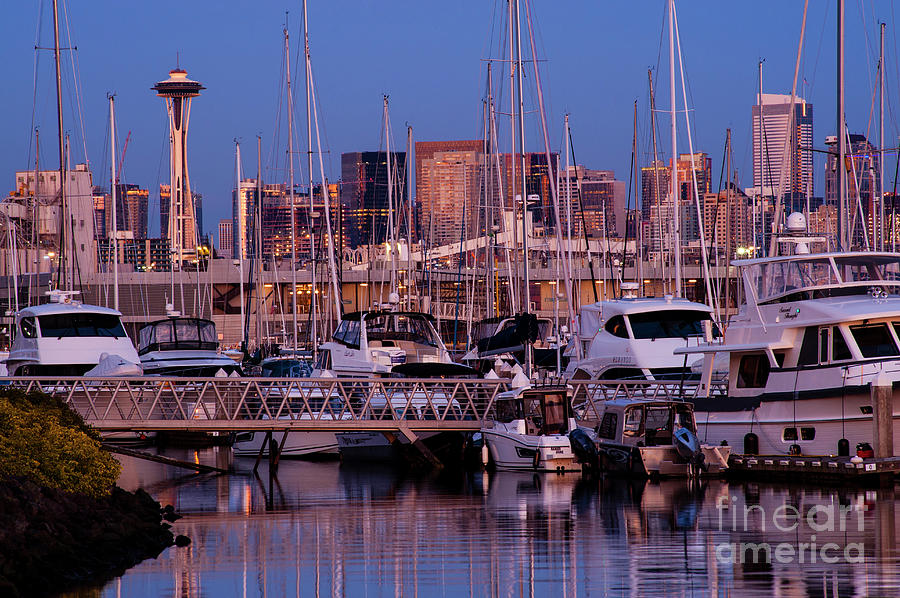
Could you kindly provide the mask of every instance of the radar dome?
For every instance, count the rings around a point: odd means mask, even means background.
[[[786,226],[787,230],[793,233],[805,232],[806,228],[806,218],[801,212],[793,212],[787,217]]]

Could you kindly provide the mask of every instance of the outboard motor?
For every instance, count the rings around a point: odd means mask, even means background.
[[[597,471],[599,467],[599,455],[596,446],[591,438],[584,430],[576,428],[569,433],[568,437],[570,441],[571,449],[581,463],[586,464],[591,471]]]
[[[705,471],[706,469],[704,462],[705,458],[702,452],[700,442],[696,435],[687,428],[682,427],[675,431],[673,435],[673,441],[675,448],[679,455],[688,462],[699,467]]]

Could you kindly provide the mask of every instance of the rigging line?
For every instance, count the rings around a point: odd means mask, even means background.
[[[72,70],[71,74],[73,81],[75,100],[73,111],[77,113],[79,124],[81,131],[81,139],[84,153],[83,155],[85,163],[90,167],[90,161],[88,155],[86,137],[86,129],[84,123],[84,114],[82,94],[79,84],[78,68],[76,62],[77,46],[73,43],[69,25],[68,12],[68,4],[67,0],[62,1],[66,34],[69,47],[71,47],[69,54]]]
[[[866,50],[866,62],[867,68],[871,63],[871,62],[875,57],[871,43],[869,30],[867,26],[867,21],[863,9],[862,0],[860,0],[857,4],[860,19],[864,33],[864,37]],[[866,72],[868,79],[868,83],[871,88],[874,84],[872,78],[872,72],[868,67]]]
[[[43,19],[43,2],[38,2],[38,17],[36,25],[34,58],[33,63],[33,85],[32,104],[31,121],[27,136],[28,138],[26,163],[31,163],[31,152],[34,141],[34,136],[37,107],[37,92],[40,52],[38,48],[41,44],[41,38]],[[35,148],[36,153],[40,148]],[[35,187],[37,189],[37,181]]]

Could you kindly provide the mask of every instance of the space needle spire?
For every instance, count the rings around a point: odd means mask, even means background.
[[[174,269],[181,269],[184,262],[195,254],[198,241],[196,218],[187,165],[187,134],[190,116],[191,99],[198,96],[200,91],[205,89],[199,82],[188,79],[186,70],[179,68],[170,71],[168,79],[157,83],[152,89],[156,91],[158,96],[165,99],[168,114],[170,135],[170,189],[166,230],[162,236],[168,236]]]

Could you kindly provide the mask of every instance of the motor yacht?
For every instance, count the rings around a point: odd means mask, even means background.
[[[206,319],[176,316],[152,322],[141,327],[138,334],[139,340],[138,354],[145,374],[152,375],[180,376],[193,377],[241,375],[240,365],[227,355],[220,353],[215,323]]]
[[[720,336],[712,317],[712,309],[707,305],[667,295],[661,298],[637,298],[633,296],[606,300],[583,306],[580,311],[578,336],[571,339],[565,353],[568,359],[565,376],[572,379],[614,379],[683,380],[697,377],[684,355],[674,355],[674,349],[700,345],[703,341]]]
[[[98,376],[141,375],[140,359],[121,322],[121,313],[113,309],[81,303],[73,298],[74,292],[50,291],[50,303],[23,308],[15,315],[15,336],[5,363],[10,376],[83,376],[103,361],[106,366]]]
[[[688,355],[704,355],[703,370],[698,396],[693,397],[700,439],[716,444],[723,441],[747,454],[847,454],[848,446],[873,441],[871,386],[875,381],[896,386],[900,380],[900,254],[880,252],[806,253],[805,241],[797,240],[801,250],[788,255],[734,261],[743,279],[745,302],[724,333],[724,342],[675,350]],[[711,378],[715,355],[724,355],[730,364],[726,391],[718,394]],[[900,450],[899,411],[894,412],[894,452]]]

